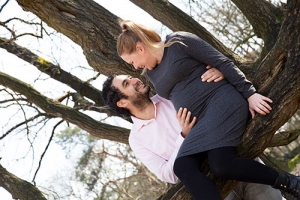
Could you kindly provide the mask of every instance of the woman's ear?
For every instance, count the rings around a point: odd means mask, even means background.
[[[143,52],[145,49],[144,45],[140,42],[139,41],[136,45],[136,51]]]
[[[128,100],[122,99],[117,102],[117,106],[121,108],[124,108],[128,106]]]

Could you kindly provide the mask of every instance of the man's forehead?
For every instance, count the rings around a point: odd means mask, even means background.
[[[113,78],[112,86],[119,88],[122,86],[122,82],[130,76],[128,75],[119,75],[115,76],[114,80]]]
[[[121,75],[118,75],[115,77],[123,80],[129,77],[129,75],[123,75],[125,74]]]

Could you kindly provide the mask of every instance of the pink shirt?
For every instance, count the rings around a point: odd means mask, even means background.
[[[176,117],[176,112],[173,105],[171,101],[165,99],[157,95],[156,95],[151,98],[153,102],[155,109],[155,118],[148,120],[142,120],[135,117],[131,117],[134,123],[129,137],[129,143],[131,148],[135,154],[137,158],[139,158],[146,167],[160,179],[163,181],[175,184],[178,180],[173,171],[173,165],[179,149],[184,139],[180,134],[182,129]]]

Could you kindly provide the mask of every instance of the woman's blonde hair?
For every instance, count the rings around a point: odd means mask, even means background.
[[[136,43],[141,42],[151,49],[157,49],[165,47],[168,47],[177,42],[184,44],[178,39],[174,38],[170,40],[165,44],[162,41],[160,36],[153,30],[147,27],[129,20],[125,20],[120,22],[120,25],[122,29],[122,33],[119,36],[117,42],[117,51],[119,56],[120,56],[125,53],[130,54],[134,53],[136,50]],[[147,71],[145,67],[142,73],[143,74]]]
[[[153,30],[142,25],[129,20],[125,20],[120,23],[121,29],[122,27],[122,32],[119,36],[117,42],[117,51],[120,57],[123,53],[127,53],[130,54],[135,52],[137,43],[140,42],[144,43],[147,46],[153,48],[159,48],[163,46],[163,44],[161,44],[161,37],[154,31]]]

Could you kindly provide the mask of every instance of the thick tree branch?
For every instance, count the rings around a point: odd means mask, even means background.
[[[173,31],[186,31],[191,32],[197,35],[213,46],[225,55],[230,58],[237,61],[241,59],[236,55],[229,49],[226,47],[208,31],[191,17],[175,6],[167,0],[150,0],[152,1],[144,0],[129,0],[144,10],[156,19],[158,20]]]
[[[283,14],[282,10],[274,5],[268,1],[264,0],[249,0],[245,2],[244,0],[231,0],[243,13],[247,18],[251,24],[256,35],[264,40],[265,47],[267,51],[271,50],[277,39],[278,34],[280,30],[282,19],[283,21]]]
[[[219,51],[234,61],[237,66],[243,71],[249,80],[253,80],[256,68],[256,63],[254,67],[252,62],[247,61],[238,56],[223,44],[209,32],[190,16],[166,0],[153,0],[149,1],[145,0],[129,0],[144,10],[156,19],[172,30],[175,31],[184,31],[191,32],[197,35],[213,46]]]
[[[284,146],[289,144],[294,141],[298,138],[300,134],[300,130],[298,129],[296,130],[290,131],[286,131],[280,132],[274,135],[274,136],[271,141],[268,145],[268,147]]]
[[[0,47],[17,56],[23,60],[35,66],[39,70],[44,73],[48,75],[52,78],[58,81],[67,85],[82,95],[87,97],[92,100],[96,103],[103,106],[104,103],[101,97],[101,91],[95,88],[87,82],[81,80],[75,76],[63,70],[59,65],[55,65],[52,63],[47,61],[41,57],[35,54],[26,48],[22,47],[15,43],[4,38],[0,38]]]
[[[65,71],[58,65],[54,65],[53,63],[49,62],[35,54],[26,48],[20,46],[14,42],[8,40],[4,38],[0,38],[0,48],[6,49],[9,52],[17,56],[23,60],[35,66],[39,70],[44,73],[48,75],[52,78],[58,81],[67,85],[79,93],[79,95],[82,95],[94,101],[95,103],[89,110],[106,113],[110,116],[121,116],[109,109],[100,108],[105,106],[105,105],[102,99],[102,94],[100,90],[95,88],[87,81],[83,81],[75,76]]]
[[[262,64],[258,74],[254,80],[255,84],[258,88],[260,93],[264,94],[274,100],[272,105],[273,109],[272,112],[264,117],[260,116],[250,122],[246,131],[243,146],[249,148],[243,151],[243,155],[251,155],[258,156],[259,152],[254,152],[256,148],[253,147],[262,145],[264,150],[276,131],[287,121],[292,117],[299,107],[300,95],[300,76],[299,72],[300,68],[300,58],[297,49],[300,49],[300,43],[295,42],[300,37],[293,32],[300,29],[300,12],[294,12],[300,9],[300,3],[296,0],[291,0],[287,8],[288,9],[276,44],[265,59]],[[278,61],[279,64],[275,66],[270,63],[272,58],[274,63]],[[268,77],[267,81],[263,78],[264,77]],[[273,66],[276,69],[272,69]]]
[[[12,193],[12,199],[16,199],[25,200],[29,199],[32,200],[46,200],[46,199],[40,190],[30,183],[19,178],[9,172],[4,168],[0,164],[0,186],[7,190],[11,195]]]
[[[103,74],[108,75],[116,71],[126,74],[130,73],[133,75],[137,73],[119,57],[116,52],[116,39],[121,30],[118,23],[120,19],[92,0],[81,1],[81,0],[68,1],[54,0],[41,0],[37,1],[27,0],[18,0],[18,2],[22,8],[35,14],[51,27],[68,37],[82,47],[84,53],[90,65],[95,69]]]
[[[82,47],[85,56],[90,66],[102,74],[107,75],[117,72],[120,74],[128,74],[134,77],[138,77],[146,83],[152,86],[150,82],[143,76],[126,63],[117,55],[116,48],[116,39],[121,32],[121,29],[119,25],[120,18],[119,18],[92,0],[74,0],[70,2],[61,0],[16,0],[24,10],[29,11],[36,15],[49,26],[68,37]]]
[[[29,85],[1,72],[0,73],[0,84],[9,88],[27,97],[29,101],[35,104],[42,109],[49,115],[62,118],[68,122],[72,123],[77,126],[86,131],[92,135],[99,138],[106,139],[123,143],[128,143],[128,139],[129,131],[123,128],[122,128],[101,123],[82,113],[78,111],[63,105],[59,102],[48,98],[44,96],[37,91]]]

